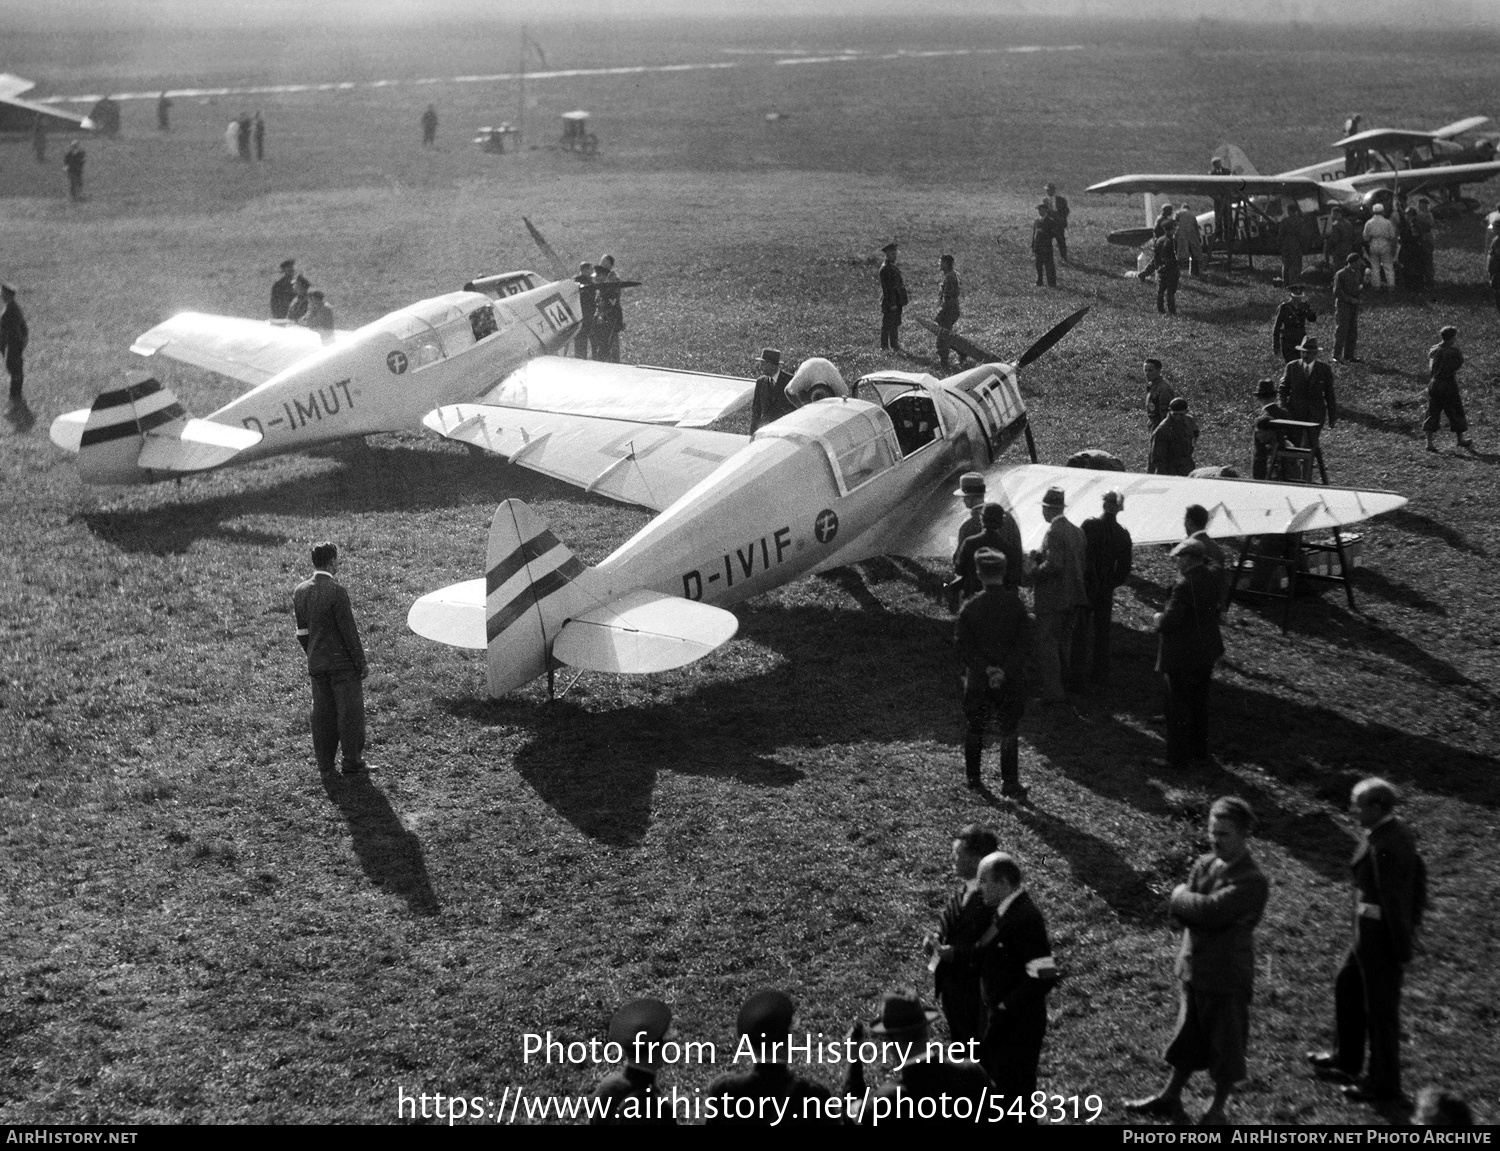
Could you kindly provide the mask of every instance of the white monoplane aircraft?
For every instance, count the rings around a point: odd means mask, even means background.
[[[1456,200],[1462,184],[1482,182],[1500,173],[1491,144],[1486,161],[1449,162],[1456,158],[1482,155],[1480,150],[1450,152],[1447,159],[1428,156],[1425,162],[1408,148],[1404,161],[1390,158],[1380,150],[1409,145],[1416,137],[1433,146],[1487,122],[1485,117],[1471,117],[1427,133],[1377,129],[1343,139],[1336,146],[1346,148],[1345,156],[1273,175],[1260,175],[1238,146],[1224,145],[1214,156],[1222,173],[1133,174],[1116,177],[1088,187],[1090,193],[1144,193],[1145,227],[1111,232],[1110,243],[1134,247],[1151,240],[1158,196],[1196,195],[1220,201],[1228,211],[1202,213],[1197,218],[1206,241],[1221,251],[1227,246],[1220,227],[1232,228],[1234,253],[1251,255],[1276,255],[1279,251],[1278,224],[1294,201],[1311,227],[1335,205],[1359,214],[1376,200],[1388,200],[1394,194],[1446,191]]]
[[[446,587],[416,600],[407,619],[413,632],[442,643],[487,651],[489,693],[498,696],[561,664],[598,671],[645,673],[686,665],[733,637],[738,621],[725,607],[801,576],[883,555],[947,556],[966,511],[953,496],[956,480],[968,469],[986,473],[989,493],[1017,516],[1027,548],[1038,547],[1045,531],[1040,502],[1049,487],[1063,488],[1070,520],[1099,514],[1103,492],[1117,488],[1127,496],[1120,519],[1138,544],[1179,541],[1185,507],[1196,502],[1211,510],[1210,535],[1228,537],[1327,529],[1367,519],[1407,503],[1403,496],[1305,485],[1120,473],[1007,462],[1004,454],[1021,438],[1035,454],[1016,374],[1081,318],[1081,311],[1049,333],[1014,365],[993,362],[940,381],[920,373],[880,372],[861,378],[850,398],[819,399],[745,437],[713,431],[658,427],[595,417],[461,405],[434,410],[425,423],[446,436],[500,453],[518,464],[618,500],[662,513],[594,568],[585,568],[524,503],[508,499],[492,518],[485,577]]]
[[[0,73],[0,134],[31,134],[40,125],[44,131],[59,132],[94,131],[95,123],[88,117],[20,98],[21,94],[33,88],[35,83],[9,73]]]
[[[551,283],[526,270],[477,281],[500,298],[465,289],[404,307],[352,332],[321,333],[282,323],[183,312],[138,337],[131,350],[141,356],[161,356],[240,380],[252,389],[203,419],[190,418],[173,393],[153,378],[101,394],[90,408],[59,415],[50,429],[55,444],[77,455],[81,478],[96,485],[150,482],[305,448],[341,438],[414,428],[434,406],[482,397],[491,405],[528,404],[553,410],[586,411],[645,422],[701,426],[746,404],[755,384],[749,380],[567,359],[546,354],[567,348],[579,325],[578,283],[566,279]]]

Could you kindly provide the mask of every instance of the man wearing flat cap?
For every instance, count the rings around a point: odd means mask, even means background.
[[[996,1089],[1010,1103],[1018,1096],[1028,1101],[1036,1089],[1039,1059],[1048,1023],[1046,997],[1059,979],[1044,918],[1024,886],[1021,868],[1012,856],[1000,851],[982,860],[977,873],[978,886],[986,902],[996,910],[993,927],[980,942],[981,993],[988,1014],[981,1060]]]
[[[1154,617],[1159,639],[1157,670],[1166,677],[1168,693],[1167,716],[1167,764],[1173,767],[1185,767],[1207,758],[1208,700],[1214,665],[1224,651],[1219,622],[1223,578],[1209,567],[1206,545],[1200,539],[1188,538],[1171,549],[1179,570],[1179,579],[1170,592],[1163,610]]]
[[[289,309],[296,295],[295,282],[296,275],[295,260],[287,259],[280,263],[280,277],[272,283],[270,299],[270,315],[272,320],[283,320],[287,319]]]
[[[624,1003],[611,1017],[607,1040],[620,1046],[624,1054],[624,1066],[599,1081],[593,1098],[609,1102],[607,1114],[591,1119],[592,1125],[675,1124],[676,1120],[669,1103],[662,1100],[657,1087],[660,1045],[670,1026],[672,1013],[666,1004],[657,999],[641,998]]]
[[[1336,424],[1337,412],[1332,367],[1318,359],[1319,345],[1317,337],[1307,336],[1298,345],[1300,359],[1287,363],[1279,389],[1279,394],[1290,419],[1319,425],[1304,433],[1302,446],[1318,452],[1320,433],[1324,424],[1331,428]]]
[[[974,1113],[990,1086],[990,1080],[981,1063],[969,1060],[948,1060],[929,1056],[928,1047],[932,1025],[942,1013],[922,1001],[915,988],[896,988],[883,993],[880,1017],[863,1026],[857,1024],[851,1038],[862,1038],[866,1032],[877,1041],[899,1046],[911,1055],[896,1067],[891,1078],[875,1092],[861,1114],[862,1126],[924,1121],[918,1115],[920,1100],[941,1101],[946,1096],[951,1118],[954,1099],[969,1100],[968,1122],[974,1121]],[[863,1065],[857,1061],[851,1064],[844,1088],[847,1095],[863,1097],[866,1091]],[[920,1110],[929,1115],[933,1113],[931,1105]]]
[[[881,313],[882,317],[881,340],[881,349],[900,353],[899,330],[902,320],[902,311],[908,302],[908,295],[902,274],[897,265],[898,244],[894,241],[881,248],[884,259],[879,271],[879,280],[881,291]]]
[[[1272,333],[1273,353],[1280,354],[1284,363],[1288,363],[1298,358],[1298,346],[1305,337],[1307,324],[1316,322],[1317,316],[1305,298],[1305,293],[1301,284],[1289,284],[1286,289],[1288,296],[1278,307],[1275,314]]]
[[[1199,431],[1196,421],[1188,414],[1188,400],[1178,395],[1170,401],[1166,417],[1151,434],[1147,473],[1187,476],[1195,469],[1194,450]]]
[[[964,748],[967,785],[972,789],[980,788],[984,729],[993,707],[1000,730],[1002,795],[1021,799],[1026,789],[1020,784],[1018,726],[1024,712],[1026,693],[1024,678],[1026,658],[1031,648],[1031,621],[1015,587],[1006,585],[1008,565],[1004,553],[987,547],[976,554],[975,568],[983,589],[964,604],[955,625],[955,643],[963,671],[963,707],[966,724]]]
[[[1049,526],[1041,548],[1032,554],[1037,663],[1042,680],[1042,702],[1044,706],[1066,701],[1064,685],[1078,669],[1072,668],[1072,636],[1088,603],[1086,581],[1087,540],[1082,531],[1065,516],[1065,493],[1059,486],[1046,491],[1041,510]]]
[[[752,401],[751,428],[752,434],[761,427],[797,409],[786,396],[786,388],[793,376],[782,367],[781,351],[773,348],[764,348],[756,365],[758,376]]]
[[[720,1101],[724,1109],[707,1121],[709,1125],[766,1125],[779,1118],[776,1126],[835,1122],[827,1117],[827,1101],[832,1093],[825,1087],[791,1071],[785,1058],[796,1006],[785,992],[764,988],[746,999],[737,1017],[736,1063],[742,1050],[750,1051],[752,1069],[718,1076],[709,1086],[707,1095]],[[757,1100],[752,1118],[742,1114],[751,1110],[749,1104],[737,1109],[733,1100]]]

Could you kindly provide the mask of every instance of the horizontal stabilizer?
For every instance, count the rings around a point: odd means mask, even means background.
[[[408,614],[407,625],[413,632],[427,639],[451,646],[481,651],[487,647],[486,624],[486,579],[480,578],[451,585],[424,595],[413,604]]]
[[[731,612],[694,601],[642,589],[630,593],[567,621],[554,642],[553,655],[558,661],[577,668],[603,672],[640,674],[670,670],[697,660],[735,636],[739,622]]]
[[[260,442],[263,433],[195,418],[191,418],[175,424],[169,424],[147,434],[136,464],[145,469],[187,473],[211,469],[222,465],[243,451]]]

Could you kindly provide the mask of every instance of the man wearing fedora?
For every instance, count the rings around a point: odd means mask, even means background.
[[[865,1026],[857,1024],[850,1038],[861,1039],[866,1032],[879,1041],[901,1046],[910,1056],[896,1067],[891,1078],[876,1091],[860,1116],[865,1126],[934,1117],[932,1104],[921,1108],[921,1102],[946,1100],[950,1117],[958,1117],[952,1109],[954,1099],[969,1099],[968,1121],[974,1121],[974,1113],[991,1085],[982,1064],[969,1060],[953,1061],[929,1056],[928,1045],[932,1025],[940,1016],[939,1010],[924,1003],[914,988],[897,988],[883,993],[880,1017]],[[845,1085],[845,1094],[862,1098],[866,1090],[863,1064],[857,1061],[851,1063]]]
[[[738,1051],[747,1041],[753,1053],[751,1070],[721,1075],[710,1084],[707,1095],[725,1102],[721,1112],[707,1120],[709,1125],[765,1125],[769,1118],[780,1117],[777,1126],[807,1122],[834,1122],[826,1117],[829,1089],[791,1071],[785,1059],[775,1057],[786,1054],[796,1006],[791,998],[781,990],[765,989],[753,993],[742,1005],[737,1018]],[[739,1109],[728,1100],[754,1099],[754,1118],[742,1118]]]
[[[1168,691],[1167,718],[1167,765],[1183,767],[1207,757],[1208,697],[1214,665],[1224,651],[1219,622],[1223,578],[1208,565],[1209,553],[1203,541],[1190,537],[1171,549],[1180,573],[1163,609],[1153,617],[1159,637],[1157,668],[1166,678]]]
[[[1042,500],[1043,515],[1049,526],[1040,550],[1032,554],[1037,661],[1042,679],[1042,702],[1044,706],[1066,701],[1064,682],[1072,675],[1071,652],[1073,631],[1088,603],[1085,574],[1087,542],[1082,530],[1065,517],[1065,492],[1059,487],[1051,487]]]
[[[787,397],[785,390],[793,375],[782,368],[781,353],[778,349],[768,347],[763,350],[756,366],[758,373],[752,402],[751,429],[752,434],[761,427],[794,411],[795,407]]]
[[[882,317],[881,340],[881,349],[900,353],[899,330],[902,320],[902,311],[908,302],[908,295],[902,274],[897,265],[898,243],[893,241],[881,248],[884,259],[879,271],[879,281],[881,289],[881,313]]]
[[[1331,428],[1336,424],[1337,412],[1332,367],[1318,359],[1320,349],[1317,337],[1307,336],[1298,345],[1300,359],[1287,363],[1279,389],[1279,395],[1290,419],[1319,425],[1305,433],[1303,446],[1318,451],[1320,431],[1325,424]]]
[[[591,1125],[677,1124],[670,1105],[664,1105],[656,1087],[660,1061],[655,1055],[671,1024],[671,1009],[659,999],[639,998],[625,1003],[611,1016],[607,1040],[620,1046],[626,1058],[622,1067],[603,1078],[595,1088],[593,1099],[608,1102],[606,1113],[592,1118]]]
[[[981,992],[988,1016],[981,1061],[1008,1106],[1016,1096],[1028,1102],[1036,1087],[1040,1054],[1047,1027],[1046,996],[1059,979],[1044,918],[1023,885],[1022,871],[1011,855],[999,851],[981,861],[977,874],[981,895],[994,910],[994,924],[979,943]]]
[[[1286,286],[1287,298],[1276,309],[1272,332],[1273,352],[1281,355],[1283,362],[1290,362],[1298,358],[1297,346],[1306,335],[1306,326],[1317,321],[1317,314],[1306,301],[1303,286],[1293,283]]]

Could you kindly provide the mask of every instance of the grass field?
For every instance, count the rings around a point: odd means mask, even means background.
[[[0,948],[0,1122],[394,1120],[398,1090],[468,1096],[588,1090],[602,1069],[522,1062],[523,1033],[597,1036],[620,999],[654,993],[674,1004],[677,1036],[731,1044],[735,1011],[750,989],[784,985],[802,1005],[798,1027],[839,1034],[892,983],[925,983],[919,943],[945,897],[948,839],[966,821],[987,820],[1023,861],[1069,978],[1053,998],[1043,1086],[1117,1103],[1155,1085],[1176,997],[1163,896],[1185,876],[1216,794],[1244,795],[1264,819],[1255,853],[1271,877],[1248,1083],[1235,1114],[1264,1122],[1370,1122],[1304,1071],[1300,1053],[1329,1039],[1332,977],[1347,939],[1348,786],[1378,772],[1408,789],[1436,899],[1404,1003],[1409,1088],[1441,1081],[1496,1116],[1497,773],[1497,313],[1482,279],[1480,224],[1460,218],[1440,232],[1438,301],[1375,301],[1363,319],[1365,367],[1340,371],[1341,423],[1324,441],[1336,484],[1400,490],[1411,504],[1368,528],[1356,613],[1333,595],[1299,606],[1286,635],[1275,612],[1233,607],[1214,697],[1219,768],[1167,774],[1146,762],[1162,752],[1149,622],[1172,578],[1159,552],[1144,552],[1118,610],[1116,687],[1084,702],[1086,721],[1024,721],[1025,807],[980,800],[962,788],[958,697],[936,567],[887,560],[799,583],[744,605],[737,639],[684,671],[637,680],[588,674],[552,706],[540,686],[489,702],[479,660],[407,633],[405,610],[424,591],[480,573],[486,521],[501,498],[525,498],[588,563],[601,559],[647,517],[414,432],[140,489],[88,489],[44,434],[51,418],[130,376],[130,339],[180,308],[259,316],[278,260],[295,254],[349,327],[483,272],[538,265],[518,218],[525,212],[574,259],[610,250],[644,286],[628,304],[628,359],[743,374],[761,345],[832,357],[850,377],[879,366],[874,250],[898,234],[917,315],[936,310],[938,252],[957,255],[969,337],[1011,355],[1085,302],[1088,321],[1022,378],[1046,462],[1092,445],[1144,462],[1140,359],[1160,354],[1204,426],[1198,461],[1247,464],[1255,379],[1270,372],[1270,271],[1186,282],[1178,319],[1164,323],[1105,233],[1138,220],[1138,204],[1085,196],[1085,185],[1128,170],[1198,170],[1215,144],[1233,138],[1268,172],[1320,158],[1349,112],[1401,126],[1435,125],[1495,108],[1490,39],[1154,25],[742,23],[533,28],[554,69],[732,60],[734,69],[537,80],[531,142],[550,143],[560,111],[591,108],[603,147],[592,163],[548,148],[491,158],[466,144],[473,128],[515,115],[515,85],[458,83],[178,102],[171,135],[156,134],[149,102],[127,102],[124,136],[88,142],[87,201],[68,204],[58,148],[41,168],[25,142],[0,142],[0,278],[17,284],[33,330],[27,385],[37,424],[0,423],[4,518],[0,826],[6,946]],[[4,67],[67,92],[459,75],[514,66],[513,30],[445,26],[224,35],[9,35]],[[289,605],[313,541],[336,539],[370,658],[371,781],[319,783],[306,734],[307,686]],[[1443,322],[1459,325],[1476,455],[1422,450],[1425,351]],[[1025,225],[1047,178],[1073,199],[1072,255],[1056,292],[1032,288]],[[240,165],[218,149],[227,118],[258,106],[269,122],[267,162]],[[799,66],[728,49],[866,49],[871,59]],[[233,389],[184,372],[169,380],[198,415]],[[430,99],[443,117],[438,151],[420,150],[416,117]],[[994,48],[969,56],[872,58],[898,49]],[[717,1069],[684,1066],[668,1076],[684,1090],[705,1087]],[[909,326],[917,367],[931,347]]]

